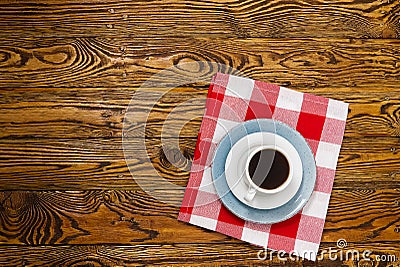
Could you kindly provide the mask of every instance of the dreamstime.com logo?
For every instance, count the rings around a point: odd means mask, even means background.
[[[373,260],[379,262],[395,262],[399,260],[396,256],[397,255],[391,254],[375,255],[372,257],[373,252],[370,250],[364,250],[362,251],[354,249],[346,249],[347,245],[347,241],[344,239],[339,239],[336,243],[336,248],[328,247],[330,248],[322,250],[318,255],[315,251],[307,250],[300,252],[294,250],[287,253],[283,250],[275,251],[269,251],[266,249],[262,249],[258,251],[257,256],[259,260],[272,260],[276,258],[281,261],[285,261],[290,260],[294,261],[302,258],[311,259],[321,261],[327,259],[333,261],[339,260],[342,261],[346,261],[350,260],[355,261],[371,261]]]

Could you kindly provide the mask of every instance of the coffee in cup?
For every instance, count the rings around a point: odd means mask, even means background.
[[[247,166],[245,178],[247,178],[248,190],[245,200],[249,202],[252,201],[256,193],[259,192],[266,194],[271,194],[279,192],[285,189],[290,182],[293,174],[291,158],[289,156],[284,150],[279,147],[271,145],[273,146],[262,146],[254,150],[250,155],[247,161],[246,168]]]
[[[289,163],[287,159],[280,151],[273,149],[264,149],[255,153],[252,157],[249,162],[248,169],[249,175],[252,181],[258,186],[263,189],[269,190],[278,188],[280,186],[285,183],[288,178],[290,172],[290,168]]]

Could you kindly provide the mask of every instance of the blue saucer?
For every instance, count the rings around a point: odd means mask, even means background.
[[[289,126],[281,122],[269,119],[253,119],[245,122],[231,129],[219,144],[215,153],[212,165],[212,175],[216,191],[225,207],[237,216],[245,220],[258,223],[266,223],[271,224],[286,220],[298,213],[304,206],[312,194],[316,180],[316,169],[315,160],[312,152],[306,141],[301,134]],[[298,152],[302,161],[303,171],[303,178],[299,189],[292,199],[283,205],[273,209],[263,210],[250,207],[237,199],[231,191],[227,183],[225,175],[225,163],[229,152],[234,144],[246,135],[256,132],[270,132],[275,133],[287,139],[295,148]]]

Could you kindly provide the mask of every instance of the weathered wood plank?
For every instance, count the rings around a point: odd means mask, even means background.
[[[171,1],[118,1],[114,0],[98,1],[71,1],[47,0],[39,3],[15,1],[11,2],[3,2],[0,6],[2,20],[0,22],[0,37],[50,37],[125,36],[129,36],[133,38],[147,36],[167,37],[174,36],[225,36],[245,38],[252,37],[299,38],[317,37],[399,38],[400,30],[398,23],[399,15],[399,7],[397,1],[374,1],[370,0],[361,2],[354,0],[335,2],[334,3],[321,0],[302,1],[298,0],[289,2],[277,0],[271,1],[254,0],[240,1],[236,0],[226,1]]]
[[[346,248],[330,255],[332,259],[336,256],[336,260],[329,260],[329,256],[326,252],[316,263],[306,260],[292,261],[286,254],[281,260],[275,252],[267,255],[273,259],[259,260],[257,255],[259,248],[251,245],[226,242],[222,243],[172,244],[123,246],[119,245],[96,245],[76,246],[72,245],[56,246],[37,246],[33,247],[19,246],[0,246],[0,264],[5,267],[12,266],[106,266],[166,266],[290,266],[304,267],[311,266],[335,267],[386,266],[398,267],[398,263],[400,247],[397,242],[372,242],[367,245],[363,243],[352,243]],[[360,251],[359,260],[345,255],[340,260],[340,252],[345,253],[356,249]],[[337,249],[333,243],[322,243],[319,251]],[[371,249],[370,261],[363,260],[362,253]],[[378,257],[382,258],[389,255],[391,260],[379,261]],[[394,255],[396,259],[390,256]]]
[[[141,245],[145,244],[208,243],[219,243],[228,241],[242,244],[242,241],[232,239],[223,235],[188,224],[176,221],[179,208],[164,204],[146,194],[142,191],[127,191],[103,190],[101,191],[0,191],[0,244],[27,244],[34,245],[57,244],[132,244]],[[322,242],[336,242],[340,237],[351,243],[394,241],[398,241],[399,235],[400,219],[400,189],[370,190],[335,190],[332,194],[324,231]]]
[[[167,43],[163,38],[114,38],[110,39],[92,38],[68,39],[51,39],[45,41],[45,46],[41,46],[40,38],[15,43],[15,40],[4,40],[0,49],[0,88],[29,87],[139,87],[153,75],[158,74],[164,69],[170,68],[170,71],[158,79],[165,85],[177,80],[182,81],[193,81],[195,76],[193,69],[198,69],[202,75],[203,84],[209,83],[212,75],[218,70],[227,71],[223,64],[239,70],[242,75],[252,78],[282,85],[297,89],[313,89],[328,88],[332,92],[337,88],[346,88],[350,91],[383,91],[398,87],[399,82],[400,50],[400,40],[363,40],[318,38],[314,39],[254,39],[170,38]],[[196,65],[195,61],[209,61],[215,63],[210,64]],[[194,64],[192,68],[184,69],[190,61]]]
[[[122,139],[38,139],[0,140],[0,190],[34,190],[51,189],[55,190],[70,189],[138,189],[135,179],[142,185],[162,190],[161,186],[157,187],[157,179],[165,179],[184,188],[189,178],[190,161],[193,155],[196,142],[196,135],[191,138],[183,138],[179,140],[179,146],[175,145],[178,139],[166,139],[163,144],[160,139],[148,139],[145,144],[139,139],[126,143],[126,153],[133,156],[134,160],[129,160],[129,169],[124,158]],[[382,138],[345,138],[340,155],[334,184],[335,188],[351,189],[355,188],[364,189],[397,188],[400,176],[399,143],[399,138]]]
[[[159,138],[162,132],[164,137],[177,137],[177,132],[170,133],[164,129],[168,117],[168,124],[178,127],[180,137],[196,138],[202,119],[207,91],[207,87],[179,87],[171,91],[149,90],[138,90],[126,88],[109,89],[95,88],[76,89],[72,88],[27,88],[0,90],[0,138],[12,139],[31,138],[74,138],[78,139],[97,138],[121,138],[124,126],[124,117],[127,117],[125,128],[131,127],[128,135],[142,137],[145,133],[147,138]],[[346,127],[345,137],[363,137],[367,136],[396,137],[400,136],[400,89],[393,86],[391,90],[379,92],[350,92],[347,88],[330,91],[326,89],[314,90],[299,90],[348,102],[350,109]],[[186,102],[190,104],[182,109],[179,105]],[[127,115],[126,112],[132,98],[133,101]]]

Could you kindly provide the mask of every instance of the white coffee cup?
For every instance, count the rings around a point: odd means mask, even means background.
[[[293,164],[295,155],[286,151],[290,151],[284,147],[278,146],[275,143],[271,145],[263,145],[256,148],[250,153],[247,159],[246,163],[245,176],[244,174],[246,185],[247,183],[248,189],[246,195],[243,199],[248,202],[252,202],[256,194],[275,194],[282,191],[291,183],[293,176]],[[288,173],[286,179],[283,183],[276,187],[271,189],[267,189],[263,188],[255,183],[250,175],[249,170],[250,162],[255,155],[259,152],[264,150],[269,150],[279,152],[286,160],[288,168]],[[273,162],[269,162],[269,166],[263,169],[269,171],[270,171],[272,166]],[[269,177],[272,179],[274,177]]]

